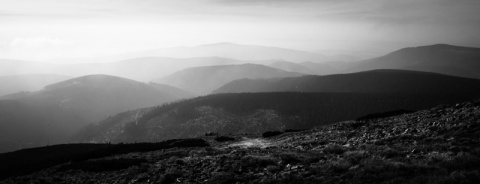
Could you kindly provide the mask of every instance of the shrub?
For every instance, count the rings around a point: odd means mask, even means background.
[[[347,150],[344,147],[336,144],[332,144],[334,145],[329,145],[325,148],[324,148],[323,152],[329,154],[327,153],[332,154],[341,154],[345,152]]]
[[[351,163],[344,159],[335,159],[337,160],[332,160],[325,163],[322,167],[325,171],[333,173],[342,173],[348,171],[349,169],[352,165]]]
[[[365,151],[348,151],[344,153],[346,159],[353,164],[357,164],[361,162],[361,161],[369,156],[369,153]]]

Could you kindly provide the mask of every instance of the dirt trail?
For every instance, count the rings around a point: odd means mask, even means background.
[[[234,147],[249,148],[254,147],[265,148],[273,145],[272,144],[270,141],[264,139],[258,138],[253,139],[247,138],[243,139],[245,140],[239,142],[228,145],[228,147]]]

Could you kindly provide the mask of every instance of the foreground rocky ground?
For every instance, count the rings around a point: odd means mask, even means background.
[[[0,183],[480,183],[480,100],[447,106],[441,106],[428,110],[384,118],[342,122],[306,131],[281,133],[277,132],[272,134],[280,134],[270,137],[263,137],[259,135],[233,135],[221,136],[213,135],[202,137],[211,146],[201,147],[178,147],[146,152],[134,152],[106,157],[62,164],[35,172],[29,175],[13,177],[0,181]]]

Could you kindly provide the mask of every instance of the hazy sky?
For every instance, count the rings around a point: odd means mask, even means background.
[[[480,8],[480,0],[0,0],[0,58],[9,58],[39,60],[67,57],[93,57],[130,51],[177,46],[191,46],[219,42],[230,42],[274,46],[305,50],[376,51],[383,52],[407,46],[414,46],[441,43],[480,47],[480,17],[478,12]]]

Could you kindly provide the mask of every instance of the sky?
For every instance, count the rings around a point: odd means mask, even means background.
[[[350,54],[359,52],[384,53],[405,47],[426,45],[440,43],[476,47],[480,47],[480,17],[478,13],[480,6],[480,0],[254,0],[31,0],[0,0],[0,58],[31,60],[49,60],[57,58],[87,58],[118,54],[126,52],[181,46],[193,46],[221,42],[273,46],[309,51],[340,54]]]

